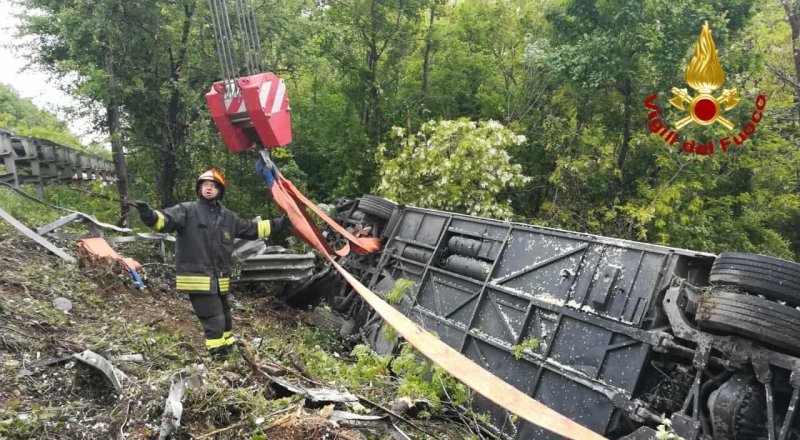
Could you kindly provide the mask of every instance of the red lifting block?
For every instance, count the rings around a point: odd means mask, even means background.
[[[222,81],[214,83],[210,92],[205,95],[212,117],[230,152],[240,152],[255,146],[257,139],[265,147],[269,148],[282,146],[291,142],[291,126],[289,102],[285,82],[270,72],[236,79],[241,93],[231,97],[225,98],[225,83]]]

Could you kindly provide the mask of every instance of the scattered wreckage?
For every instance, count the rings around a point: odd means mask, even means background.
[[[675,434],[685,439],[800,439],[800,424],[795,416],[800,389],[800,265],[780,259],[744,253],[712,254],[399,205],[374,196],[366,196],[338,207],[338,220],[352,231],[367,231],[384,242],[380,253],[342,257],[338,263],[385,300],[453,348],[533,398],[608,438],[654,439],[654,428],[668,418]],[[286,299],[299,305],[324,301],[343,316],[341,333],[359,332],[379,354],[392,353],[399,345],[382,330],[387,324],[334,272],[325,265],[312,276],[287,288]],[[498,435],[508,439],[560,438],[515,416],[478,395],[474,403],[475,410],[488,412]]]
[[[669,419],[675,434],[685,439],[800,439],[800,423],[795,415],[800,392],[800,264],[774,258],[737,252],[711,254],[399,205],[374,196],[366,196],[336,208],[339,222],[351,231],[382,239],[382,252],[365,255],[351,254],[337,260],[349,272],[402,313],[437,336],[443,342],[528,395],[594,431],[610,438],[649,439],[655,435],[654,427]],[[359,333],[379,354],[393,353],[399,345],[384,329],[387,325],[326,263],[315,266],[311,255],[293,255],[262,243],[240,252],[243,270],[239,282],[289,281],[283,298],[297,305],[325,303],[340,314],[319,319],[344,335]],[[490,414],[496,435],[510,439],[559,438],[510,414],[507,410],[476,395],[474,409]],[[98,225],[83,214],[70,219]],[[36,232],[52,234],[53,224]],[[26,228],[28,236],[43,237]],[[336,242],[335,233],[329,231],[329,240]]]

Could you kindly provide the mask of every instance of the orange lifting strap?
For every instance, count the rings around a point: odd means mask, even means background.
[[[290,218],[293,232],[320,252],[371,307],[393,328],[421,353],[463,383],[483,396],[528,421],[566,438],[585,440],[606,440],[603,436],[585,427],[541,403],[489,372],[424,329],[369,290],[342,267],[334,261],[334,255],[345,256],[351,251],[363,254],[374,252],[380,249],[379,239],[355,237],[307,199],[291,182],[283,178],[264,150],[257,166],[257,170],[269,187],[276,203]],[[339,250],[332,249],[301,204],[306,206],[349,241]]]
[[[282,176],[267,154],[262,150],[262,157],[257,164],[257,171],[267,184],[277,205],[287,214],[291,222],[291,227],[297,236],[327,256],[335,255],[346,256],[352,251],[358,254],[368,254],[380,250],[380,239],[371,237],[356,237],[336,222],[309,200],[294,186],[292,182]],[[302,206],[309,208],[324,221],[348,241],[341,249],[332,249],[308,213]]]

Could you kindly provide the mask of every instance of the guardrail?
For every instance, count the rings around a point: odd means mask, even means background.
[[[113,163],[104,159],[72,148],[57,144],[48,140],[17,135],[5,128],[0,128],[0,163],[2,167],[0,171],[0,182],[8,183],[17,188],[23,184],[35,184],[41,197],[44,183],[55,180],[72,181],[101,180],[105,182],[111,182],[116,178],[115,169]]]

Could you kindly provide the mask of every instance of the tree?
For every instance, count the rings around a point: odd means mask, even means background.
[[[158,191],[162,205],[175,204],[175,182],[179,172],[179,153],[183,150],[187,127],[198,114],[203,91],[210,83],[209,63],[203,61],[195,44],[211,43],[197,37],[195,18],[197,10],[196,0],[181,0],[174,2],[151,0],[128,2],[117,0],[94,1],[80,0],[59,1],[47,0],[22,0],[29,12],[23,15],[22,33],[35,37],[30,48],[33,61],[59,76],[74,79],[69,89],[80,98],[101,105],[106,113],[96,121],[109,135],[119,178],[118,183],[123,213],[127,211],[129,193],[124,144],[133,152],[132,144],[144,149],[149,158],[160,157],[148,167],[149,179],[154,169],[158,170]]]
[[[402,128],[394,127],[394,132],[399,142],[399,153],[393,158],[387,158],[387,146],[382,144],[378,150],[378,161],[380,165],[380,182],[376,190],[386,197],[404,203],[425,207],[465,213],[471,215],[508,218],[512,215],[509,201],[503,198],[504,192],[524,184],[528,179],[521,174],[521,166],[511,163],[507,148],[525,141],[524,136],[519,136],[496,121],[475,122],[462,118],[457,120],[431,121],[422,125],[420,132],[407,136]]]
[[[38,109],[34,103],[27,99],[23,99],[13,88],[0,82],[0,127],[8,129],[18,135],[43,138],[65,146],[76,148],[80,150],[87,150],[80,143],[79,139],[69,130],[66,124],[55,116],[45,111]]]
[[[394,97],[402,80],[403,64],[417,44],[418,23],[428,0],[353,0],[326,2],[320,18],[322,34],[318,43],[319,55],[332,70],[328,70],[335,80],[332,84],[341,91],[337,94],[344,99],[343,105],[348,124],[352,114],[357,117],[359,133],[347,133],[344,137],[360,142],[343,145],[340,160],[344,165],[335,192],[352,194],[367,190],[374,182],[374,154],[376,146],[381,142],[386,126],[398,124]]]
[[[109,135],[117,178],[117,187],[120,199],[121,223],[128,224],[128,200],[130,195],[129,182],[124,153],[120,116],[120,108],[125,99],[122,84],[131,78],[130,53],[146,49],[129,41],[135,25],[146,10],[136,8],[152,6],[149,2],[123,2],[115,0],[100,3],[81,0],[68,1],[32,0],[22,0],[23,4],[29,9],[22,17],[21,33],[35,37],[29,48],[33,61],[58,76],[76,78],[69,89],[84,101],[99,103],[105,112],[105,118],[95,116],[96,128],[102,128]]]
[[[605,120],[620,136],[616,150],[618,169],[623,170],[630,151],[634,120],[634,108],[640,104],[639,97],[648,95],[647,90],[660,90],[662,85],[679,78],[677,66],[682,65],[687,46],[696,38],[696,31],[704,18],[710,20],[718,43],[727,41],[728,36],[740,31],[753,1],[742,0],[732,1],[723,6],[708,2],[615,0],[600,2],[588,0],[572,0],[561,10],[554,10],[548,16],[555,30],[554,41],[561,42],[552,53],[553,67],[588,99],[578,105],[579,128],[592,116],[592,111],[600,112]],[[595,97],[589,97],[593,90]]]
[[[526,49],[532,39],[542,36],[540,30],[543,24],[541,8],[547,4],[519,0],[483,1],[469,0],[453,4],[449,11],[443,12],[434,32],[428,31],[425,49],[429,40],[435,50],[424,58],[430,64],[429,93],[426,97],[426,111],[442,117],[464,117],[480,119],[496,119],[505,124],[519,122],[530,115],[544,95],[541,89],[543,76],[533,66],[525,63]]]
[[[795,90],[795,107],[797,114],[798,120],[800,120],[800,3],[795,0],[779,0],[785,11],[787,20],[791,30],[792,56],[794,63],[794,78],[791,82]]]

